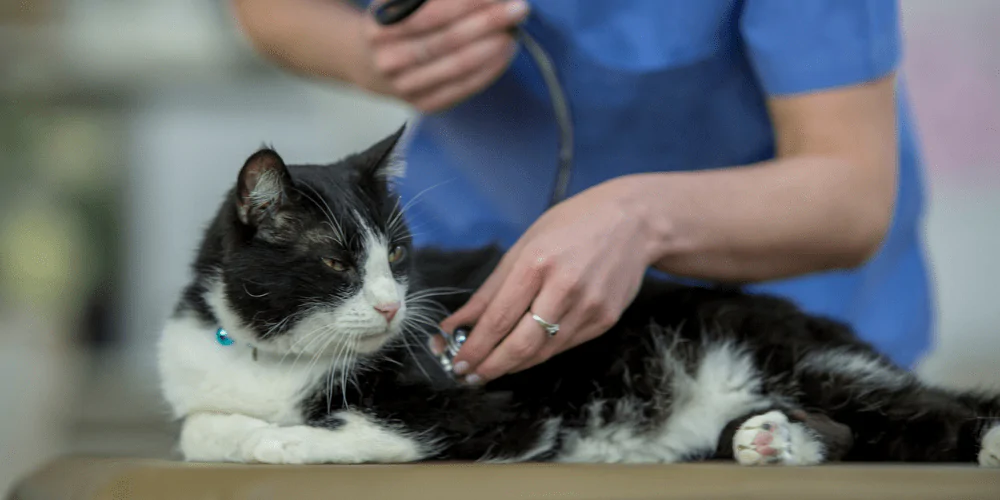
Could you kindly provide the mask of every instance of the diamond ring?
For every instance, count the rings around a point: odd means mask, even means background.
[[[558,324],[550,323],[546,321],[536,314],[532,313],[532,317],[545,331],[550,338],[555,336],[559,331],[560,328]]]

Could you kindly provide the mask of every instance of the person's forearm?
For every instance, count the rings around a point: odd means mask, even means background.
[[[360,29],[363,12],[341,0],[287,0],[279,3],[268,0],[232,0],[231,4],[237,20],[257,50],[274,61],[298,73],[316,77],[329,78],[360,85],[367,76],[367,60]]]
[[[895,168],[888,167],[876,176],[838,160],[815,157],[792,157],[746,167],[694,172],[642,174],[621,179],[627,190],[634,190],[642,214],[653,237],[649,255],[654,267],[675,275],[726,282],[752,282],[784,278],[819,271],[856,267],[866,261],[880,246],[889,226],[895,197]]]

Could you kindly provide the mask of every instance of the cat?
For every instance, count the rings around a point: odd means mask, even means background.
[[[834,461],[979,462],[982,466],[1000,467],[1000,397],[930,388],[861,341],[843,323],[807,314],[787,300],[733,290],[692,287],[647,278],[635,300],[609,332],[528,370],[473,387],[446,372],[426,346],[440,319],[464,303],[503,255],[497,246],[459,251],[414,248],[394,186],[405,167],[398,150],[402,129],[365,150],[329,165],[287,165],[273,149],[264,148],[250,155],[206,232],[192,267],[193,273],[161,335],[157,354],[164,398],[182,424],[178,446],[186,461],[298,464],[426,461],[652,463],[724,459],[747,465],[811,465]]]

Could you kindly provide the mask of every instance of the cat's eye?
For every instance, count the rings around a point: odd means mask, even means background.
[[[326,266],[337,272],[344,272],[348,270],[350,266],[344,262],[336,259],[330,258],[324,258],[323,261]]]
[[[405,247],[401,245],[396,245],[398,246],[393,247],[389,255],[388,259],[390,263],[395,263],[401,261],[405,257],[406,253]]]

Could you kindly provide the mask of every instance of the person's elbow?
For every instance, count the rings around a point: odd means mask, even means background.
[[[896,160],[892,157],[873,167],[880,171],[877,175],[863,177],[854,194],[845,201],[845,210],[848,214],[846,228],[840,239],[839,261],[836,267],[847,269],[855,269],[863,266],[872,260],[883,247],[891,229],[894,217],[897,192]]]

